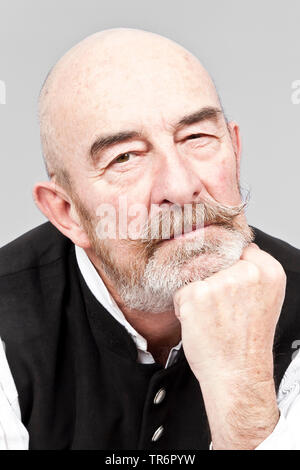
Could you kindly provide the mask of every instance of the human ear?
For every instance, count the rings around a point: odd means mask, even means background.
[[[60,232],[73,241],[74,244],[83,248],[90,248],[90,243],[87,235],[82,225],[73,202],[70,197],[64,189],[52,180],[50,181],[36,183],[33,189],[33,197],[36,204],[39,209]]]
[[[236,159],[236,171],[237,181],[239,181],[240,176],[240,172],[241,150],[241,142],[240,131],[239,127],[237,123],[233,121],[232,121],[227,124],[227,125],[231,140],[234,152]]]

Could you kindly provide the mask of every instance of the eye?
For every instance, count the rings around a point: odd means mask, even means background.
[[[190,140],[203,137],[207,137],[207,134],[199,133],[197,134],[193,134],[187,137],[187,140]]]
[[[129,152],[121,154],[112,161],[112,163],[123,163],[129,161],[130,157],[131,154],[132,156],[132,153]]]

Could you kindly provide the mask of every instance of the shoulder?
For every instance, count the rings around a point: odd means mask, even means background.
[[[1,248],[0,249],[0,278],[25,271],[41,267],[52,263],[68,255],[68,253],[74,246],[72,242],[55,228],[50,222],[47,222],[29,231]]]
[[[70,285],[76,281],[76,269],[75,246],[68,238],[64,236],[51,224],[47,222],[24,234],[0,249],[0,335],[5,342],[18,343],[32,340],[32,338],[44,337],[60,322],[59,318],[64,312],[63,307],[69,300]]]
[[[285,270],[291,272],[300,274],[300,250],[286,242],[273,236],[269,235],[255,227],[251,227],[253,228],[255,237],[254,242],[263,250],[267,252],[279,261]]]

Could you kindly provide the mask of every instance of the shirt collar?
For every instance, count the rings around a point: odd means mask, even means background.
[[[147,351],[147,340],[135,330],[127,320],[108,290],[99,274],[90,260],[84,249],[75,245],[75,250],[77,262],[82,275],[87,285],[94,296],[115,319],[121,324],[122,324],[133,339],[138,349],[139,358],[141,362],[153,363],[154,361],[153,357],[150,352]],[[172,364],[171,363],[175,352],[179,350],[182,344],[182,340],[178,344],[171,349],[165,368]]]

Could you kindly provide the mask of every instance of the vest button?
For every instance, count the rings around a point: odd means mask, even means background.
[[[163,433],[164,429],[162,425],[154,432],[154,433],[152,437],[152,441],[155,442],[160,438]]]
[[[164,399],[166,394],[166,390],[164,388],[160,388],[162,389],[159,389],[154,398],[154,404],[158,404],[162,402]]]

